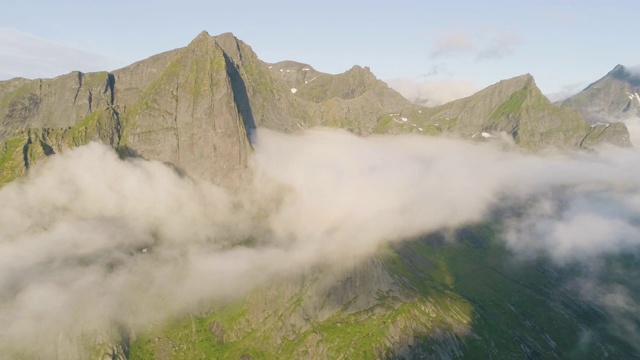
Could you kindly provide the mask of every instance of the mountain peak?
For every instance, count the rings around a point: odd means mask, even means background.
[[[189,46],[190,46],[208,41],[212,38],[206,30],[204,30],[198,34],[189,44]]]
[[[210,34],[205,30],[201,31],[196,37],[196,38],[203,37],[208,37],[206,38],[210,37]]]
[[[625,66],[619,64],[615,66],[609,73],[610,74],[618,72],[622,72],[626,70]]]
[[[231,32],[227,32],[223,33],[212,37],[218,41],[238,41],[237,37]]]
[[[531,74],[527,73],[522,75],[520,75],[503,81],[508,82],[510,82],[521,85],[521,87],[531,86],[532,85],[538,87],[536,86],[534,77]]]
[[[623,120],[631,117],[640,115],[640,97],[635,94],[640,93],[640,72],[634,67],[629,68],[622,65],[618,64],[604,76],[595,82],[586,87],[583,91],[569,98],[562,102],[561,106],[576,108],[589,123],[594,124],[601,122],[606,123]]]

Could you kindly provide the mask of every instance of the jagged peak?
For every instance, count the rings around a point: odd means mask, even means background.
[[[312,66],[308,64],[290,60],[283,60],[285,61],[281,61],[274,63],[268,64],[276,68],[281,68],[300,69],[308,69],[308,71],[316,71],[316,69],[312,67]]]
[[[208,31],[204,30],[200,32],[196,37],[196,38],[201,37],[206,37],[206,38],[210,37],[210,33],[209,35]]]
[[[359,65],[354,65],[353,67],[346,71],[346,73],[353,72],[359,73],[360,72],[367,73],[371,73],[371,71],[369,67],[367,66],[363,67]]]
[[[608,73],[610,74],[618,72],[622,72],[626,71],[626,69],[624,65],[618,64]]]
[[[217,41],[232,41],[237,42],[238,40],[238,38],[231,32],[227,32],[223,33],[212,37]]]
[[[613,79],[627,83],[632,86],[636,87],[640,86],[640,70],[636,67],[627,67],[623,65],[618,64],[602,78],[588,86],[587,89],[595,84],[600,84],[608,79]]]
[[[534,78],[531,74],[528,73],[521,75],[505,80],[506,81],[514,82],[515,83],[519,83],[523,84],[523,86],[531,85],[535,85],[535,80]]]
[[[240,40],[231,32],[227,32],[216,36],[213,36],[213,40],[232,61],[239,65],[243,63],[243,57],[247,55],[254,56],[256,55],[253,52],[250,47]]]
[[[499,89],[503,89],[508,91],[506,92],[513,92],[517,91],[521,89],[535,89],[539,90],[532,75],[528,73],[511,78],[502,80],[488,87],[481,91],[482,92],[493,91]]]
[[[192,46],[199,43],[206,41],[208,41],[212,38],[206,30],[204,30],[198,34],[189,44],[188,46]]]

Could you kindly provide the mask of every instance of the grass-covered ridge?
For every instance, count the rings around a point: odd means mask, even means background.
[[[20,136],[18,137],[10,138],[0,144],[0,186],[4,185],[10,182],[24,174],[26,170],[25,168],[24,161],[23,149],[27,142],[27,136]]]
[[[626,358],[635,352],[624,340],[611,333],[606,315],[576,298],[576,294],[566,285],[578,269],[574,267],[558,268],[545,260],[527,263],[518,263],[497,238],[495,226],[481,224],[446,234],[435,234],[381,249],[378,258],[398,290],[378,291],[373,306],[354,310],[353,305],[359,298],[353,298],[324,318],[308,313],[302,316],[312,303],[323,303],[336,294],[326,293],[319,298],[313,280],[292,293],[287,287],[257,290],[245,299],[220,308],[182,317],[140,333],[131,346],[130,359],[191,359],[195,358],[246,359],[300,358],[369,359],[415,356],[419,358],[442,357],[469,359],[491,358],[504,359],[558,358],[579,359],[600,359],[606,355]],[[590,334],[589,342],[584,340],[585,330]],[[347,279],[340,285],[354,284]]]

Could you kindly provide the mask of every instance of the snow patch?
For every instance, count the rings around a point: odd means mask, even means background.
[[[640,95],[636,92],[632,94],[632,93],[627,92],[626,94],[630,100],[633,100],[635,98],[638,102],[640,105]]]
[[[274,67],[272,66],[267,67],[270,69]]]
[[[481,135],[482,137],[487,138],[493,137],[493,135],[490,135],[492,134],[486,132],[482,132]]]
[[[310,69],[308,68],[302,68],[302,71],[310,71]]]
[[[295,94],[297,91],[297,90],[298,89],[294,88],[289,89],[291,90],[291,92]]]
[[[405,122],[408,120],[406,117],[401,117],[401,119],[404,123]]]
[[[423,128],[418,127],[418,130],[423,131]]]

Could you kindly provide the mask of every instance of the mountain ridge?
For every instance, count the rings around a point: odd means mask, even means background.
[[[466,138],[479,134],[509,133],[517,144],[535,150],[551,146],[569,148],[590,147],[603,141],[629,146],[625,125],[593,129],[582,125],[578,115],[559,110],[545,100],[530,74],[499,82],[469,97],[433,108],[415,106],[374,76],[368,67],[355,66],[341,74],[334,75],[318,72],[309,65],[293,62],[268,64],[261,61],[249,46],[230,33],[212,36],[203,30],[185,47],[161,53],[111,72],[84,73],[74,72],[51,79],[22,80],[16,79],[0,82],[0,134],[0,142],[4,142],[4,156],[12,168],[0,170],[0,179],[5,183],[27,171],[29,167],[50,154],[98,139],[116,148],[123,156],[138,156],[170,163],[190,175],[238,187],[236,179],[244,177],[247,156],[251,151],[250,136],[243,136],[257,126],[283,132],[291,132],[316,126],[345,128],[357,134],[414,132],[434,135],[450,131]],[[509,104],[509,96],[526,87],[528,92],[514,97]],[[534,120],[535,111],[547,114]],[[202,160],[212,158],[211,164]]]
[[[557,103],[563,108],[576,108],[590,124],[607,123],[612,123],[618,121],[622,121],[631,117],[636,117],[640,115],[640,76],[625,66],[618,64],[603,77],[587,86],[585,89],[569,98]]]

